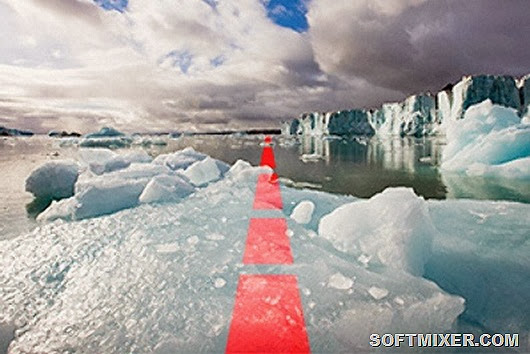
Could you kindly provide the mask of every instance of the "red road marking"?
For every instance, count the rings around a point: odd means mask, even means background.
[[[266,136],[264,139],[264,142],[267,144],[271,144],[272,142],[272,138],[270,136]]]
[[[233,316],[229,332],[226,353],[309,353],[310,351],[296,277],[292,275],[252,275],[244,274],[240,276],[237,291]]]
[[[273,169],[276,167],[273,149],[272,148],[271,146],[265,146],[262,152],[260,166],[268,166],[272,168]]]
[[[253,208],[256,209],[282,209],[283,205],[280,191],[280,187],[277,174],[273,173],[274,174],[263,174],[259,175],[256,190],[254,203]]]
[[[243,259],[243,264],[293,264],[293,259],[290,244],[290,240],[286,234],[287,226],[285,219],[281,218],[254,218],[250,220],[245,252]]]

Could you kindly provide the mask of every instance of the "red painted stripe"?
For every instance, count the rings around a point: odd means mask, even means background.
[[[292,275],[254,275],[242,274],[239,280],[232,320],[229,332],[226,353],[309,353],[310,349],[303,314],[296,277]]]
[[[270,166],[273,170],[276,166],[273,149],[271,146],[265,146],[262,152],[260,166]]]
[[[250,220],[245,252],[243,259],[243,264],[293,264],[293,259],[289,238],[286,234],[287,230],[287,224],[284,218],[254,218]]]
[[[274,174],[263,174],[259,175],[256,190],[254,203],[253,208],[256,209],[282,209],[283,205],[281,196],[280,187],[277,174],[273,173]]]

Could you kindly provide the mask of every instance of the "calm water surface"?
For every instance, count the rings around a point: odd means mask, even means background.
[[[438,166],[444,142],[439,139],[413,139],[371,140],[355,139],[345,140],[313,138],[294,140],[276,137],[274,148],[278,172],[284,184],[299,188],[312,188],[333,193],[347,194],[368,198],[390,186],[405,186],[413,188],[418,195],[434,199],[457,198],[508,200],[530,203],[530,183],[526,181],[463,177],[439,172]],[[30,230],[36,225],[34,211],[38,206],[32,205],[32,195],[24,191],[25,180],[32,170],[47,160],[75,157],[79,148],[64,143],[67,141],[44,137],[26,138],[0,138],[0,239],[10,237]],[[133,146],[132,149],[145,149],[153,156],[178,150],[188,146],[231,164],[241,158],[256,165],[260,161],[262,136],[195,136],[176,139],[165,139],[167,146]]]

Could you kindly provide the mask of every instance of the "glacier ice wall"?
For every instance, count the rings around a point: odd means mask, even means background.
[[[282,130],[285,135],[349,135],[414,136],[419,137],[445,133],[445,123],[463,118],[466,111],[471,106],[488,99],[495,104],[515,109],[523,116],[529,112],[528,106],[530,102],[530,84],[529,76],[519,79],[508,76],[481,75],[479,76],[466,76],[454,85],[448,85],[442,90],[436,94],[429,93],[413,95],[400,102],[383,104],[379,109],[359,109],[331,112],[318,112],[304,113],[299,118],[283,123]]]

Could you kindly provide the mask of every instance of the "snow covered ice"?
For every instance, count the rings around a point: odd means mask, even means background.
[[[17,327],[15,337],[10,346],[10,352],[172,352],[224,352],[238,279],[243,267],[242,260],[258,175],[272,171],[240,160],[224,172],[220,164],[203,154],[187,149],[153,159],[123,158],[131,163],[119,168],[95,166],[88,150],[78,159],[81,171],[73,196],[52,204],[42,215],[55,213],[57,217],[41,217],[42,225],[30,233],[0,243],[0,328]],[[422,333],[457,332],[461,319],[492,331],[513,331],[527,337],[530,325],[525,315],[530,309],[525,301],[530,285],[525,278],[530,267],[528,224],[529,206],[520,203],[464,201],[425,201],[406,188],[389,189],[367,200],[281,186],[285,209],[275,216],[287,217],[291,246],[296,262],[290,267],[275,266],[273,272],[294,274],[298,277],[308,334],[313,352],[345,352],[367,350],[370,333]],[[498,286],[487,285],[475,276],[474,268],[494,275]],[[184,174],[200,161],[206,161],[197,174]],[[190,179],[208,175],[207,181],[198,188]],[[250,273],[259,273],[259,266],[249,265],[244,270]],[[483,304],[484,294],[495,302]],[[119,157],[108,154],[109,161]],[[107,154],[96,149],[93,154]]]

